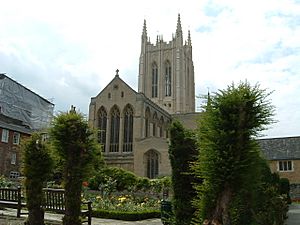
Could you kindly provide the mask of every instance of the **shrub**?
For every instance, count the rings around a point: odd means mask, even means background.
[[[50,176],[53,163],[49,153],[49,150],[46,146],[42,141],[41,135],[34,133],[30,139],[25,143],[24,148],[24,153],[23,162],[24,166],[23,171],[25,178],[25,182],[26,196],[27,206],[29,213],[28,218],[26,222],[27,225],[39,225],[44,224],[44,212],[41,206],[42,206],[44,200],[43,189],[44,184]]]
[[[2,175],[1,177],[0,175],[0,188],[7,188],[15,186],[15,183],[6,178]]]
[[[114,190],[121,191],[127,190],[136,185],[137,179],[137,177],[132,173],[121,168],[113,167],[105,167],[97,172],[97,174],[90,179],[89,182],[89,188],[93,190],[99,190],[99,188],[105,188],[107,184],[111,184],[107,187],[112,190],[107,190],[105,191],[111,192],[116,191]],[[111,183],[115,181],[115,185],[112,186]]]
[[[97,174],[90,178],[88,183],[89,183],[88,187],[92,190],[100,190],[104,194],[108,195],[116,191],[120,192],[125,191],[131,192],[134,191],[142,191],[154,194],[158,194],[162,192],[162,190],[169,190],[171,186],[171,181],[170,177],[163,177],[156,179],[149,179],[145,177],[139,177],[132,173],[121,168],[113,167],[105,167],[97,172]]]
[[[290,193],[290,183],[288,179],[286,178],[280,178],[280,194],[286,196],[288,204],[291,204],[292,200],[291,202]]]

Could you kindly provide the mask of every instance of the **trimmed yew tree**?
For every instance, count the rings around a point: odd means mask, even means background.
[[[256,167],[259,157],[259,149],[254,139],[259,135],[260,131],[264,130],[266,126],[273,122],[272,118],[273,114],[273,107],[268,99],[270,93],[260,89],[258,85],[252,86],[247,82],[242,82],[238,85],[232,84],[225,89],[220,91],[210,98],[206,107],[200,119],[198,133],[198,142],[200,150],[199,157],[194,167],[194,173],[198,178],[203,179],[203,183],[195,185],[198,195],[195,205],[197,208],[197,214],[198,223],[208,224],[231,225],[230,206],[237,195],[242,189],[249,190],[251,187],[251,178],[255,177],[257,171]]]
[[[23,173],[25,177],[25,187],[27,207],[29,212],[27,220],[24,224],[31,225],[44,225],[44,210],[42,207],[44,201],[43,188],[48,178],[50,178],[53,162],[50,156],[49,150],[45,144],[43,143],[40,134],[34,133],[29,140],[27,140],[23,147]]]
[[[195,177],[192,173],[191,168],[191,163],[195,161],[198,153],[196,143],[195,134],[190,131],[185,129],[179,121],[174,121],[171,126],[170,131],[171,137],[170,139],[169,154],[172,170],[172,184],[174,193],[173,200],[173,205],[175,216],[175,225],[187,225],[191,224],[191,220],[195,211],[194,207],[192,205],[192,201],[196,194],[195,189],[192,187],[195,181]]]
[[[75,108],[72,108],[69,113],[62,113],[56,117],[53,122],[53,126],[51,130],[51,137],[56,151],[61,160],[62,164],[63,181],[65,190],[65,205],[66,209],[63,221],[63,225],[80,225],[81,199],[82,184],[87,174],[91,168],[95,158],[99,158],[100,148],[95,139],[92,131],[88,126],[87,122],[81,114],[76,113]]]

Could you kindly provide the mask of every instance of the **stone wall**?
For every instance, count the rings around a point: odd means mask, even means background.
[[[269,164],[272,172],[278,172],[278,173],[281,178],[285,178],[289,179],[289,180],[291,184],[295,184],[300,183],[300,160],[291,160],[293,163],[293,171],[278,171],[278,160],[271,160],[273,161],[269,161]]]

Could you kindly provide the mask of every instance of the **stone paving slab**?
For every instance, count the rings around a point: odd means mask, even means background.
[[[122,221],[120,220],[104,219],[92,217],[92,225],[162,225],[162,223],[160,219],[150,219],[139,221]],[[27,215],[22,215],[21,218],[17,218],[16,215],[16,210],[14,209],[6,208],[8,209],[0,210],[0,225],[23,225],[25,220],[26,220]],[[45,216],[46,224],[49,225],[60,225],[63,223],[61,223],[63,215],[61,214],[57,214],[47,213],[46,211]]]
[[[300,225],[300,204],[294,203],[289,206],[289,210],[287,216],[288,214],[288,219],[286,220],[285,225]]]

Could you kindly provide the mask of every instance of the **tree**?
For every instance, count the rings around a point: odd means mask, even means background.
[[[49,150],[45,144],[42,140],[40,134],[34,133],[28,141],[24,145],[23,152],[23,171],[25,178],[25,182],[26,196],[27,206],[29,213],[28,218],[26,222],[27,225],[40,225],[44,224],[44,211],[42,207],[44,199],[43,186],[47,180],[50,176],[53,163],[49,153]]]
[[[192,132],[184,129],[182,125],[178,120],[172,123],[170,130],[171,137],[170,139],[169,154],[172,170],[172,183],[174,194],[173,202],[175,215],[175,224],[180,225],[190,225],[192,217],[195,210],[191,205],[192,204],[192,200],[196,195],[195,189],[193,188],[193,184],[195,181],[195,177],[192,175],[190,167],[192,162],[194,162],[198,153],[196,144],[196,140]]]
[[[53,145],[61,161],[62,165],[63,180],[65,189],[65,205],[66,209],[63,221],[63,225],[77,225],[81,224],[80,217],[80,213],[82,184],[86,175],[94,164],[94,160],[99,158],[100,148],[95,139],[92,131],[88,126],[87,122],[81,114],[76,113],[75,108],[74,108],[68,113],[62,113],[54,118],[53,125],[50,132]]]
[[[198,136],[198,140],[200,151],[199,157],[193,168],[195,174],[198,178],[203,179],[203,183],[195,186],[199,197],[194,201],[197,208],[197,217],[201,223],[208,224],[220,224],[227,225],[231,224],[230,211],[230,205],[233,201],[234,197],[244,187],[252,185],[249,181],[255,174],[257,170],[255,166],[259,157],[259,149],[254,139],[258,136],[260,132],[273,122],[273,107],[268,99],[270,93],[260,89],[258,84],[252,87],[248,82],[241,82],[238,86],[232,85],[228,86],[226,90],[221,90],[213,96],[211,96],[199,122]]]

